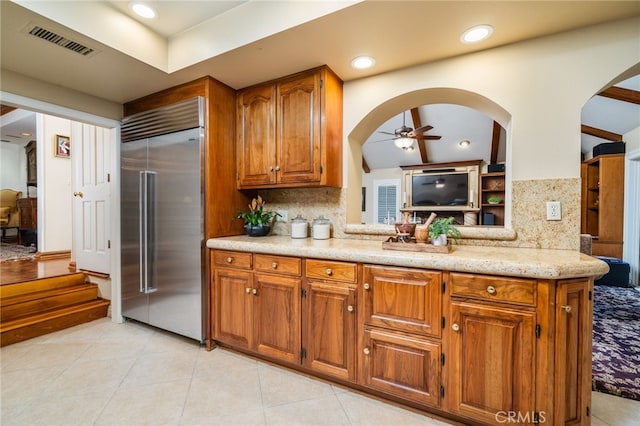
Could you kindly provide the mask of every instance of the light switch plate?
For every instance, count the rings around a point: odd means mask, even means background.
[[[277,222],[287,222],[288,220],[288,211],[286,210],[277,210],[276,212],[281,216],[277,216]]]

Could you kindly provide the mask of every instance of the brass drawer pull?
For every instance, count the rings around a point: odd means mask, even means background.
[[[276,261],[272,262],[272,265],[271,265],[273,269],[277,269],[278,265],[278,262],[274,262]]]
[[[365,290],[370,290],[370,284],[368,283],[364,283],[363,287],[364,287]]]
[[[491,286],[488,286],[486,290],[489,294],[494,295],[496,294],[496,290],[495,287]]]
[[[364,347],[363,352],[365,355],[369,355],[370,354],[370,350],[369,348],[365,348]]]
[[[327,268],[326,270],[326,274],[329,276],[332,276],[333,274],[333,272],[331,268]]]
[[[348,312],[352,312],[354,311],[354,307],[352,305],[348,305],[347,310]]]
[[[228,262],[226,263],[231,263],[233,262],[233,258],[231,257],[227,257],[226,261]]]
[[[456,323],[452,324],[452,329],[457,332],[458,331],[460,330],[460,326]]]
[[[573,308],[569,305],[562,305],[561,308],[562,309],[567,313],[571,313],[572,309]]]

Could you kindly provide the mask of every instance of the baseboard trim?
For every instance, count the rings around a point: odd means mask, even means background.
[[[69,250],[67,251],[61,251],[43,252],[39,252],[35,254],[36,259],[41,260],[59,259],[64,258],[70,258],[71,256],[71,251]]]

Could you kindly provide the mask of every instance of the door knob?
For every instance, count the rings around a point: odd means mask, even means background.
[[[74,196],[82,198],[83,197],[83,193],[81,192],[74,192],[73,194]]]

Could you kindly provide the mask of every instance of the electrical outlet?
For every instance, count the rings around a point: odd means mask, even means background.
[[[547,203],[546,201],[547,220],[551,221],[552,220],[557,221],[561,220],[561,203],[558,201],[548,201]]]
[[[277,216],[277,222],[287,222],[288,220],[288,211],[286,210],[277,210],[276,212],[281,216]]]

